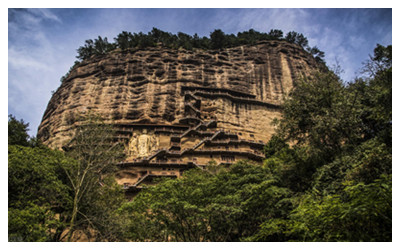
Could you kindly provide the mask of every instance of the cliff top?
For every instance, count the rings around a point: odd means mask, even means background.
[[[302,34],[294,31],[290,31],[284,36],[283,31],[276,29],[272,29],[267,33],[259,32],[252,29],[234,34],[225,34],[222,30],[217,29],[210,33],[210,37],[199,37],[196,33],[192,36],[181,32],[174,34],[154,28],[146,34],[141,32],[132,34],[131,32],[123,31],[114,38],[114,42],[109,42],[107,37],[103,38],[99,36],[95,39],[89,39],[85,41],[85,44],[77,49],[78,55],[76,56],[79,60],[72,66],[70,70],[81,61],[91,58],[95,55],[103,55],[116,50],[134,50],[162,46],[167,48],[176,49],[182,48],[188,50],[198,49],[207,50],[219,50],[225,48],[230,48],[245,45],[254,45],[260,42],[271,41],[271,40],[286,41],[290,43],[295,44],[301,47],[313,56],[317,62],[323,62],[324,52],[320,51],[316,46],[310,47],[308,43],[308,39]],[[69,72],[61,78],[61,82],[68,76]]]

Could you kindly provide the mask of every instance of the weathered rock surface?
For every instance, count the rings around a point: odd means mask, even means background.
[[[271,120],[280,116],[280,105],[284,96],[293,86],[293,81],[299,76],[307,73],[316,66],[314,58],[297,45],[281,41],[265,41],[252,46],[243,46],[216,51],[196,51],[176,50],[158,47],[131,51],[116,51],[107,55],[94,57],[79,64],[65,80],[51,98],[38,131],[38,138],[51,147],[60,147],[70,140],[73,133],[72,129],[75,122],[73,114],[86,112],[90,110],[103,115],[106,121],[118,124],[158,124],[173,125],[182,124],[182,119],[193,115],[204,121],[216,120],[219,127],[240,134],[244,138],[252,138],[266,142],[273,131]],[[193,107],[183,100],[193,93],[197,99],[201,100],[201,106]]]

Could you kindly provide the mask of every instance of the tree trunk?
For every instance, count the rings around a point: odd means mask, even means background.
[[[74,197],[73,208],[70,224],[70,228],[68,233],[67,240],[69,243],[71,240],[72,234],[74,229],[76,217],[78,210],[78,192],[76,192]]]

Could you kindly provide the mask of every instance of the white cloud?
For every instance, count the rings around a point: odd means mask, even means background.
[[[50,91],[55,89],[61,74],[57,73],[57,69],[64,64],[58,59],[63,53],[57,53],[56,46],[46,32],[47,25],[54,23],[60,24],[61,20],[49,10],[38,9],[18,10],[9,9],[9,16],[8,72],[8,99],[9,111],[18,118],[21,118],[30,123],[30,134],[35,135],[41,118],[50,95]]]
[[[256,9],[241,9],[233,11],[230,9],[224,9],[218,10],[218,14],[215,18],[215,26],[220,28],[224,31],[227,30],[244,31],[252,28],[261,32],[268,32],[272,29],[280,29],[285,32],[288,32],[293,30],[298,31],[307,26],[308,12],[302,9],[280,9],[275,8],[273,9],[260,8]]]
[[[53,21],[59,22],[60,23],[62,22],[52,11],[48,9],[30,9],[31,12],[43,18],[44,19],[49,19]]]
[[[50,65],[47,65],[41,60],[36,59],[36,57],[32,57],[30,54],[25,51],[19,51],[12,47],[8,49],[8,58],[9,66],[11,69],[27,71],[34,70],[48,70]]]

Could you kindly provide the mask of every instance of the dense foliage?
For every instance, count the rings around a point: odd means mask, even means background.
[[[17,145],[28,146],[30,145],[29,140],[29,136],[27,132],[28,130],[29,123],[25,123],[22,118],[19,122],[13,115],[9,115],[8,122],[8,145]]]
[[[115,162],[121,157],[121,151],[118,144],[108,143],[112,137],[110,127],[103,124],[96,118],[89,116],[84,118],[85,126],[78,128],[76,135],[71,143],[68,152],[49,149],[27,135],[28,125],[10,115],[9,124],[8,169],[8,223],[9,241],[54,241],[77,240],[80,236],[84,235],[91,240],[118,240],[121,234],[122,222],[116,214],[118,209],[125,200],[121,188],[116,184],[113,175]]]
[[[258,225],[267,219],[278,216],[291,205],[284,200],[291,194],[287,188],[276,187],[277,180],[266,172],[265,168],[245,162],[241,162],[228,169],[213,165],[208,166],[209,171],[193,170],[186,172],[184,177],[176,180],[167,180],[140,193],[132,202],[125,205],[123,210],[128,211],[130,215],[126,237],[131,240],[148,241],[238,241],[254,234],[258,229]],[[219,168],[218,174],[211,169]]]
[[[56,241],[65,226],[65,218],[63,215],[71,206],[71,201],[69,193],[69,187],[62,180],[62,174],[63,168],[68,168],[73,161],[64,156],[61,152],[53,151],[43,147],[29,147],[17,145],[9,145],[8,150],[8,189],[9,241]],[[60,215],[57,219],[56,213]]]
[[[250,239],[255,240],[268,241],[272,240],[295,241],[391,241],[392,213],[392,197],[391,178],[392,150],[391,133],[392,129],[391,82],[391,46],[385,47],[378,45],[374,52],[374,57],[367,64],[384,66],[374,68],[367,77],[345,85],[331,73],[323,74],[317,73],[311,78],[300,81],[285,104],[283,118],[278,122],[278,133],[265,149],[269,156],[263,165],[283,178],[282,184],[297,194],[293,199],[294,209],[288,213],[286,219],[274,218],[263,223],[258,233]],[[290,142],[292,146],[286,145],[285,141]]]
[[[285,101],[282,118],[275,121],[278,129],[265,147],[265,159],[262,166],[243,161],[228,167],[219,166],[212,162],[206,167],[206,171],[195,169],[185,172],[182,178],[160,180],[157,185],[148,186],[129,202],[124,201],[122,192],[113,179],[113,165],[121,155],[117,144],[108,143],[112,131],[94,116],[86,117],[88,123],[79,130],[65,152],[51,150],[38,143],[28,143],[27,124],[9,116],[9,179],[9,241],[45,241],[76,240],[77,232],[82,232],[92,240],[103,241],[392,241],[392,57],[391,47],[378,45],[374,51],[374,55],[365,65],[365,76],[345,85],[333,72],[317,72],[296,82],[296,86]]]
[[[123,31],[114,38],[114,43],[108,41],[108,39],[100,36],[95,40],[90,39],[86,40],[84,46],[79,47],[77,59],[84,60],[89,58],[93,55],[100,55],[105,54],[115,49],[125,50],[135,48],[141,48],[154,47],[158,45],[176,49],[181,48],[191,50],[195,48],[200,49],[220,49],[229,47],[233,47],[241,45],[252,45],[259,41],[268,40],[284,40],[298,45],[305,49],[318,59],[317,60],[322,61],[325,54],[316,47],[309,47],[308,40],[303,34],[293,31],[289,32],[284,36],[281,30],[272,29],[267,33],[259,32],[252,29],[242,32],[238,32],[237,35],[231,34],[225,34],[222,30],[217,29],[210,33],[210,37],[199,37],[196,33],[192,36],[181,32],[174,34],[154,28],[146,34],[141,32],[132,34],[131,32]]]

